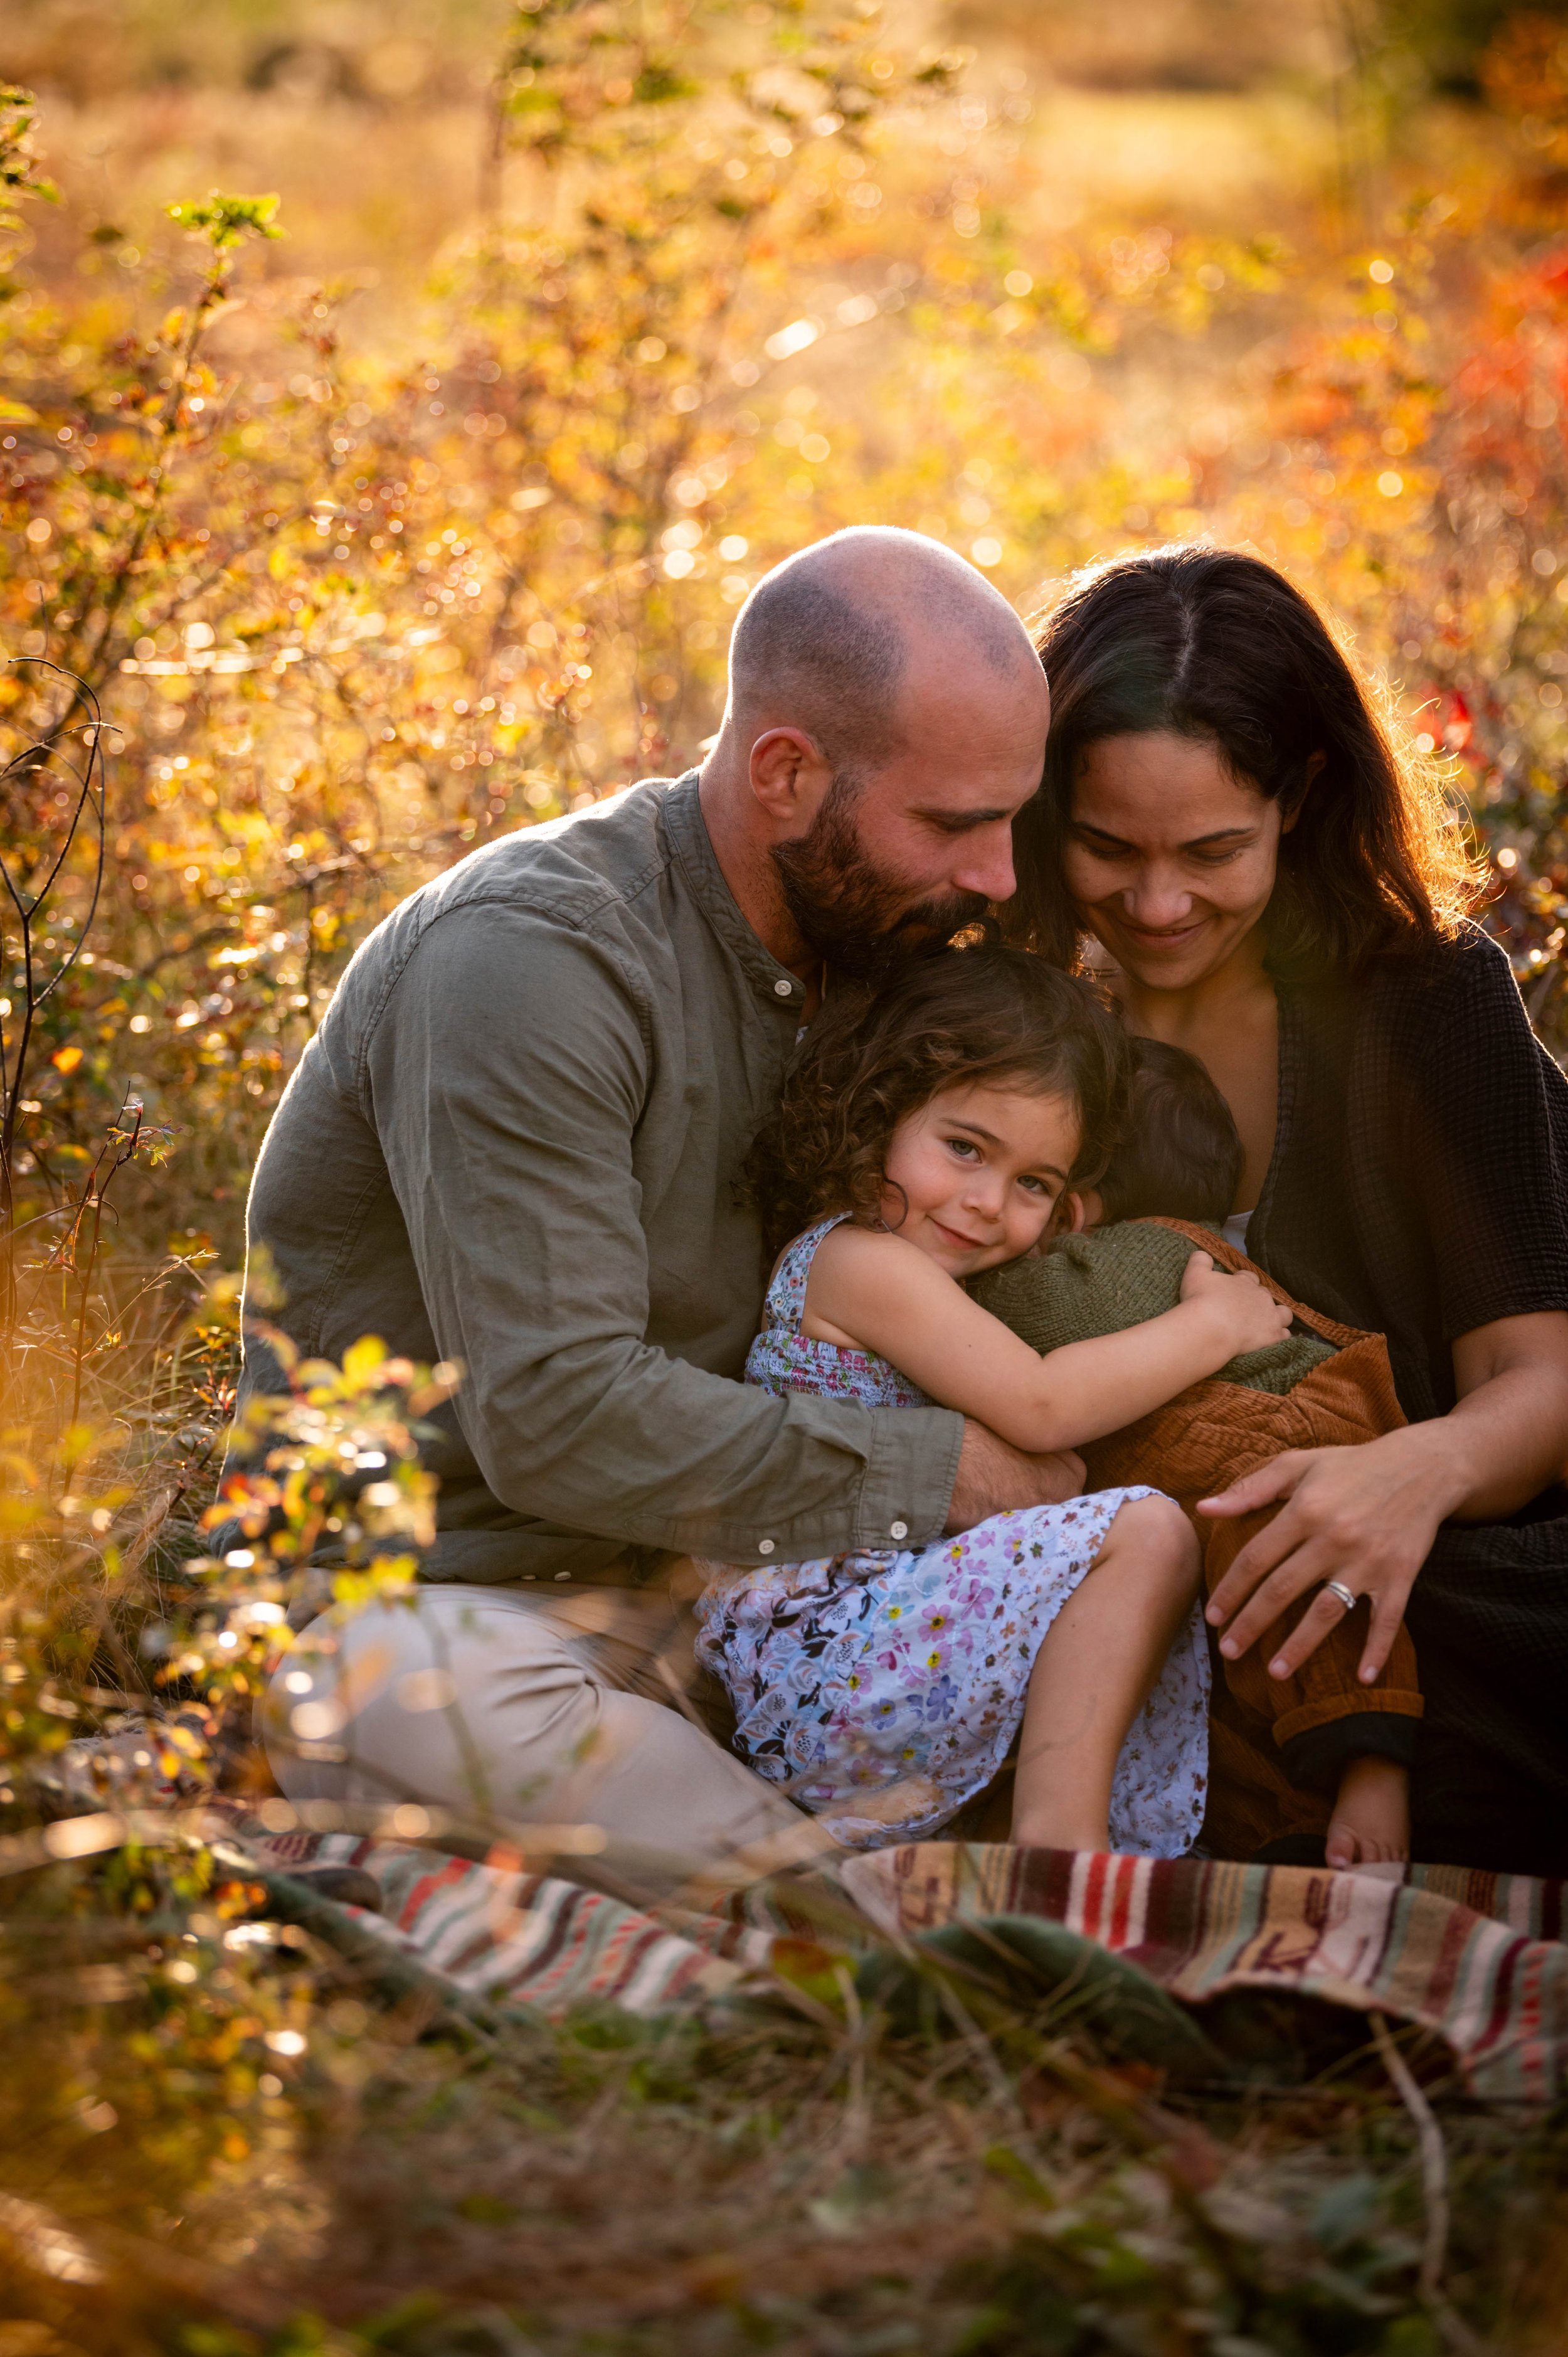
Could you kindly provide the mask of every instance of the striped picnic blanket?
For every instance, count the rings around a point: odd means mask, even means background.
[[[1376,2010],[1438,2032],[1452,2049],[1470,2092],[1496,2099],[1552,2100],[1568,2082],[1568,1945],[1563,1944],[1563,1883],[1419,1864],[1358,1872],[1025,1850],[1004,1846],[926,1843],[844,1860],[840,1876],[863,1910],[885,1932],[909,1940],[955,1923],[1031,1918],[1055,1923],[1129,1964],[1183,2003],[1197,2007],[1227,1992],[1251,1988],[1308,1996],[1362,2011]]]
[[[1426,2027],[1445,2040],[1471,2092],[1493,2099],[1549,2101],[1568,2086],[1568,1959],[1560,1883],[1429,1866],[1358,1873],[1015,1849],[1008,1846],[930,1842],[842,1858],[832,1870],[773,1878],[738,1893],[722,1912],[697,1916],[644,1911],[562,1878],[532,1872],[516,1854],[499,1848],[478,1862],[424,1846],[346,1833],[275,1828],[228,1803],[229,1842],[273,1876],[331,1867],[367,1878],[378,1903],[335,1911],[455,1992],[558,2018],[585,2005],[607,2005],[644,2018],[694,2009],[800,1975],[802,1953],[865,1967],[890,1952],[937,1951],[950,1927],[1059,1926],[1051,1971],[1112,1955],[1125,1986],[1152,1985],[1202,2021],[1206,2003],[1245,1988],[1312,1998]]]
[[[630,1905],[562,1878],[532,1872],[519,1855],[499,1845],[482,1862],[456,1857],[429,1846],[346,1833],[274,1831],[240,1811],[226,1808],[231,1843],[266,1874],[286,1878],[336,1869],[333,1878],[374,1885],[375,1905],[339,1904],[337,1912],[456,1992],[498,2006],[524,2006],[553,2019],[594,2002],[645,2018],[692,2007],[731,1992],[747,1973],[769,1968],[776,1936],[771,1931],[716,1922],[700,1943]]]

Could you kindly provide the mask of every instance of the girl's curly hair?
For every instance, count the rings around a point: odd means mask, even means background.
[[[837,992],[816,1018],[786,1082],[778,1114],[754,1144],[746,1173],[770,1257],[816,1220],[838,1211],[868,1227],[877,1224],[888,1143],[900,1122],[951,1085],[1014,1083],[1034,1093],[1067,1095],[1079,1109],[1083,1140],[1072,1175],[1075,1184],[1096,1183],[1125,1119],[1126,1038],[1112,1010],[1090,983],[989,936],[907,963],[880,986]]]

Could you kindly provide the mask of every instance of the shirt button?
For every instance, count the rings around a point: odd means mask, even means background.
[[[775,1544],[772,1540],[764,1538],[758,1542],[757,1549],[758,1553],[764,1555],[769,1555],[774,1551]]]
[[[908,1535],[908,1525],[904,1520],[896,1520],[890,1526],[890,1535],[897,1541],[902,1541]]]
[[[781,978],[775,983],[774,987],[775,995],[781,998],[789,998],[792,994],[793,985],[787,980]]]

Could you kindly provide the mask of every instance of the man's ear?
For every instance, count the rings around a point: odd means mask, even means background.
[[[754,798],[767,816],[787,836],[809,830],[832,782],[832,770],[809,733],[795,727],[782,726],[766,730],[752,744],[749,759],[749,777]]]
[[[1284,805],[1282,822],[1282,834],[1289,834],[1296,825],[1311,787],[1326,765],[1326,754],[1320,749],[1313,752],[1307,759],[1299,783],[1283,797]]]

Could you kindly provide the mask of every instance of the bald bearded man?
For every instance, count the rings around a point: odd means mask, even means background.
[[[618,1885],[662,1889],[718,1858],[786,1854],[806,1821],[677,1708],[684,1673],[669,1573],[680,1557],[795,1559],[928,1540],[1003,1511],[1070,1496],[1083,1478],[1076,1458],[1026,1458],[954,1414],[767,1394],[739,1382],[764,1291],[758,1230],[736,1181],[830,967],[864,971],[918,943],[940,942],[1013,891],[1011,822],[1039,784],[1049,710],[1046,681],[1021,621],[979,573],[937,544],[905,531],[845,531],[790,558],[758,584],[736,622],[725,720],[702,771],[636,785],[585,812],[498,840],[412,895],[360,947],[283,1097],[254,1173],[248,1234],[286,1297],[278,1322],[306,1356],[336,1358],[367,1332],[413,1360],[458,1361],[464,1377],[425,1460],[440,1479],[436,1534],[414,1603],[316,1620],[285,1664],[263,1713],[274,1773],[289,1797],[435,1803],[488,1825],[586,1823],[602,1829]],[[283,1386],[263,1330],[248,1332],[241,1400]]]

